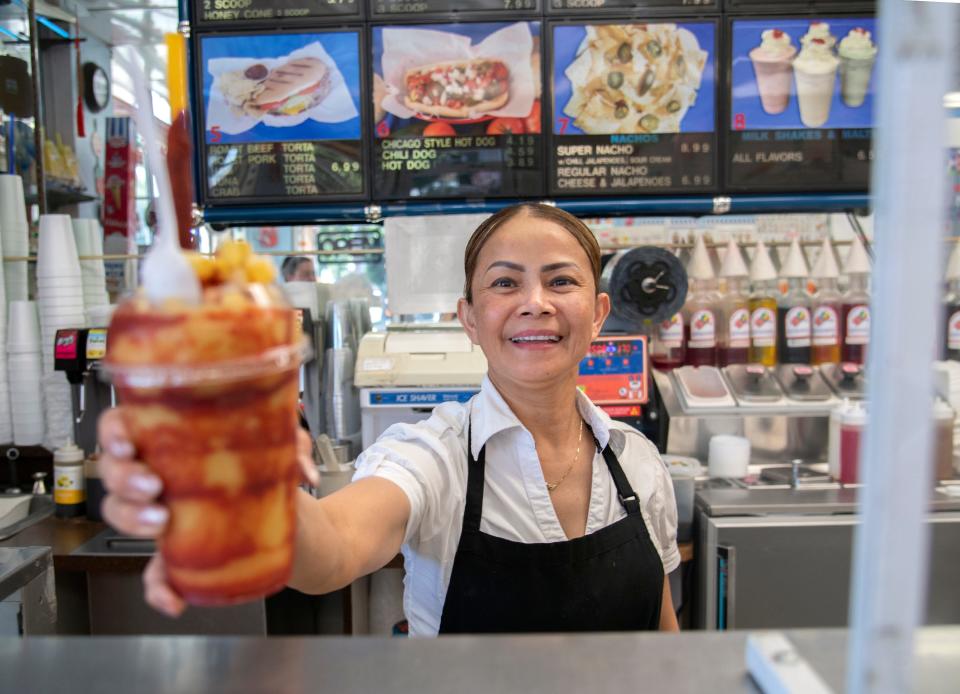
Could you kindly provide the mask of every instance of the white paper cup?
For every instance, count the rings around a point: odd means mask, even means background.
[[[7,337],[7,351],[23,351],[40,350],[40,331],[36,303],[31,301],[14,300],[9,303],[8,308]]]
[[[740,478],[747,476],[750,457],[750,441],[744,437],[728,435],[716,435],[711,438],[709,444],[708,471],[709,477]]]
[[[80,267],[72,224],[69,216],[60,214],[49,214],[40,216],[40,225],[38,241],[37,276],[45,278],[67,276],[80,277]]]

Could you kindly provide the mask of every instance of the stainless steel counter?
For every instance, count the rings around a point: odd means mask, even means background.
[[[754,488],[750,489],[730,488],[721,489],[706,488],[697,490],[696,507],[712,517],[756,515],[823,514],[851,514],[857,511],[858,488],[822,489],[774,489]],[[960,511],[960,497],[949,496],[936,490],[931,497],[930,510],[935,512]]]
[[[449,637],[433,640],[386,638],[209,638],[169,637],[0,639],[0,668],[4,691],[19,692],[113,694],[136,687],[137,692],[203,692],[207,694],[246,692],[417,692],[423,694],[514,692],[553,694],[557,692],[756,692],[744,666],[746,632],[690,633],[676,635],[636,634],[506,637]],[[960,677],[960,627],[923,629],[917,642],[917,692],[954,692]],[[846,638],[843,630],[788,631],[787,635],[830,686],[842,692]]]

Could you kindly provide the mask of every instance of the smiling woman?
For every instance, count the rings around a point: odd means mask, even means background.
[[[479,394],[466,404],[445,403],[422,423],[394,425],[357,459],[354,482],[319,501],[303,493],[299,497],[294,570],[290,585],[307,593],[331,592],[383,566],[402,550],[406,572],[404,606],[412,634],[599,631],[653,629],[676,630],[677,624],[665,575],[680,565],[676,541],[677,513],[669,475],[655,448],[636,430],[607,416],[576,388],[577,367],[610,311],[609,296],[598,291],[599,249],[591,231],[573,216],[547,205],[521,205],[504,210],[482,223],[468,243],[465,256],[466,284],[457,312],[467,334],[485,353],[489,369]],[[104,515],[122,531],[158,535],[164,522],[144,525],[156,498],[130,482],[145,471],[129,458],[122,421],[113,411],[102,421],[103,477],[112,494]],[[179,613],[184,604],[167,584],[163,564],[154,558],[145,577],[148,602],[170,614]]]

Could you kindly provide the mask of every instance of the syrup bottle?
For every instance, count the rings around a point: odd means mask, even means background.
[[[682,312],[684,321],[686,350],[685,355],[685,364],[693,366],[715,366],[717,361],[717,312],[719,297],[715,289],[714,272],[702,234],[697,239],[687,270],[690,289]]]
[[[772,367],[777,364],[777,297],[779,293],[776,272],[765,245],[761,239],[758,244],[750,270],[751,292],[749,300],[750,318],[750,338],[749,359],[750,363],[757,363]]]
[[[841,361],[865,364],[870,337],[870,299],[869,286],[871,270],[869,257],[858,237],[855,236],[844,268],[849,280],[848,288],[842,297],[841,308],[841,326],[843,330],[843,340],[841,350]]]
[[[949,260],[945,279],[947,283],[947,292],[944,298],[944,322],[942,328],[943,333],[941,355],[943,359],[960,360],[960,241],[955,246]]]
[[[819,258],[811,273],[817,285],[816,291],[812,297],[812,363],[816,365],[839,362],[841,358],[841,332],[840,328],[841,296],[837,286],[837,279],[839,272],[831,242],[828,237],[824,239]]]
[[[740,250],[735,241],[731,238],[728,243],[720,273],[721,281],[725,283],[720,297],[717,326],[718,352],[718,366],[749,363],[750,336],[750,308],[747,281],[748,272]]]
[[[811,304],[806,285],[809,272],[798,239],[794,238],[781,271],[781,276],[787,280],[788,285],[787,292],[779,297],[777,309],[778,356],[781,364],[810,364],[812,356],[812,335]]]
[[[684,318],[682,312],[678,312],[670,318],[660,322],[655,328],[651,348],[650,359],[654,368],[665,371],[682,366],[685,360],[684,327]]]

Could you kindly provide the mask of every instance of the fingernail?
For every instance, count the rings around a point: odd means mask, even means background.
[[[132,444],[128,441],[119,440],[115,440],[107,443],[106,447],[108,452],[113,456],[117,458],[132,458],[134,454],[134,449]]]
[[[148,525],[154,525],[158,526],[166,523],[169,514],[166,508],[159,506],[147,506],[138,513],[138,520],[142,523]]]
[[[162,486],[160,479],[156,476],[143,474],[132,474],[129,478],[128,482],[131,487],[144,494],[152,496],[156,496],[160,493]]]

